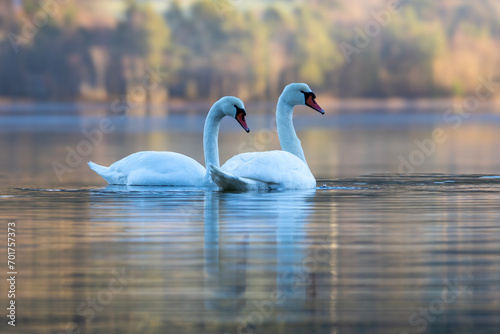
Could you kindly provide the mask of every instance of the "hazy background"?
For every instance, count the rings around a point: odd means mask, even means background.
[[[247,135],[234,120],[224,119],[220,136],[220,155],[222,163],[237,153],[279,149],[274,113],[276,101],[284,86],[291,82],[307,82],[318,95],[318,103],[327,111],[324,117],[305,107],[296,107],[294,123],[313,174],[320,180],[376,173],[432,173],[495,174],[499,173],[500,111],[500,0],[389,1],[375,0],[254,1],[234,0],[227,1],[23,0],[1,0],[0,8],[0,176],[30,185],[41,182],[104,185],[104,181],[86,166],[87,161],[108,165],[134,152],[148,150],[181,152],[203,163],[202,133],[204,118],[211,104],[223,95],[236,95],[245,102],[251,133]],[[113,125],[112,133],[101,133],[90,144],[88,133],[96,133],[104,119],[110,119]],[[436,141],[436,131],[442,134],[443,141]]]
[[[46,0],[41,2],[32,0],[2,0],[0,7],[0,98],[5,101],[74,101],[111,102],[118,98],[126,105],[126,95],[130,103],[163,103],[169,101],[211,101],[224,95],[236,95],[245,100],[275,101],[284,86],[291,82],[307,82],[321,95],[339,99],[354,98],[452,98],[473,94],[480,77],[499,79],[498,52],[500,37],[500,2],[495,0],[450,0],[386,1],[373,0],[253,1],[236,0],[218,1]],[[150,81],[159,85],[143,93],[140,88],[150,69],[156,69],[160,74]]]

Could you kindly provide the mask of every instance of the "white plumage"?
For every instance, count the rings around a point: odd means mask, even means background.
[[[307,164],[300,141],[296,135],[292,120],[294,105],[307,105],[323,114],[323,109],[317,105],[314,94],[307,84],[289,84],[284,90],[279,99],[277,109],[277,127],[282,151],[253,152],[240,154],[230,159],[221,167],[210,165],[210,172],[213,180],[222,190],[234,190],[238,191],[255,190],[298,189],[316,188],[316,181]]]
[[[132,154],[114,163],[108,167],[98,165],[92,162],[88,163],[90,167],[110,184],[116,185],[143,186],[202,186],[210,184],[211,180],[208,172],[202,165],[190,157],[174,152],[143,151]],[[206,165],[219,165],[218,142],[218,136],[220,123],[223,117],[227,116],[234,117],[248,133],[249,130],[245,120],[245,112],[243,103],[240,99],[233,97],[223,97],[213,105],[207,116],[204,131],[204,152]]]
[[[143,151],[132,154],[114,163],[108,167],[101,166],[91,162],[88,163],[91,169],[95,171],[110,184],[117,185],[131,185],[154,186],[160,185],[179,186],[198,186],[203,184],[206,171],[202,165],[190,157],[174,152]]]
[[[227,161],[221,168],[211,166],[212,177],[215,183],[219,185],[222,189],[242,191],[249,190],[301,189],[316,188],[316,182],[314,177],[305,163],[300,159],[291,153],[284,151],[268,151],[266,152],[260,152],[244,153],[236,156]],[[234,176],[228,183],[222,174]]]

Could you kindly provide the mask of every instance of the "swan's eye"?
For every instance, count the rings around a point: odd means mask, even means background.
[[[316,99],[316,94],[315,96],[314,92],[307,92],[301,91],[302,94],[303,92],[305,99],[306,103],[307,101],[310,97],[312,97],[313,100]]]
[[[246,116],[246,112],[245,110],[241,108],[236,105],[233,106],[236,108],[236,116],[240,115],[238,114],[243,114],[243,116]]]

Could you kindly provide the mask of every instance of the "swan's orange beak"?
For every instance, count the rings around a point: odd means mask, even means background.
[[[315,110],[321,113],[321,114],[325,114],[325,111],[316,103],[315,98],[313,94],[309,94],[307,98],[306,99],[306,105]]]
[[[246,114],[244,110],[243,109],[239,109],[235,117],[238,122],[248,134],[250,131],[250,130],[246,122],[245,117]]]

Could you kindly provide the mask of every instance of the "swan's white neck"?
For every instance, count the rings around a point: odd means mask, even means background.
[[[293,154],[300,158],[307,165],[303,150],[301,144],[301,142],[297,136],[293,124],[293,112],[294,106],[287,103],[281,96],[278,102],[276,114],[277,126],[277,130],[280,143],[282,150]]]
[[[206,119],[204,128],[203,139],[205,162],[206,173],[205,180],[209,180],[209,165],[212,164],[218,167],[220,166],[219,158],[218,143],[218,139],[220,123],[225,115],[221,112],[216,102],[212,107],[209,112]]]

